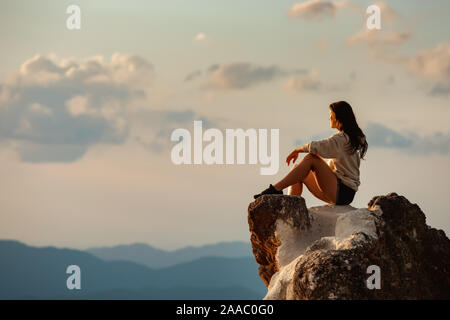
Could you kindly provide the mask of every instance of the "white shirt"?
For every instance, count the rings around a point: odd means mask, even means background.
[[[360,173],[359,169],[360,163],[360,159],[359,152],[356,152],[350,155],[347,149],[351,147],[350,140],[347,134],[343,132],[339,132],[329,137],[319,141],[312,141],[309,143],[302,146],[310,153],[318,155],[324,158],[330,159],[328,163],[329,167],[335,172],[336,176],[341,179],[344,184],[357,191],[360,184],[360,178],[359,180]]]

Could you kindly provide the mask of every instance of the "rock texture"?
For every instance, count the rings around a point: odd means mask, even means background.
[[[263,195],[250,204],[248,210],[248,219],[254,256],[259,266],[259,273],[268,288],[266,299],[450,299],[450,241],[442,230],[437,230],[426,225],[424,214],[416,204],[412,204],[404,197],[391,192],[385,196],[377,196],[370,200],[366,208],[354,208],[350,206],[333,206],[327,205],[307,208],[304,199],[298,196],[274,195]],[[369,266],[378,266],[380,271],[380,288],[370,288],[367,280],[373,276]]]

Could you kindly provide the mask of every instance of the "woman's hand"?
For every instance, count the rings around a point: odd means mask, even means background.
[[[291,160],[293,160],[293,162],[294,164],[298,157],[299,150],[295,149],[287,156],[286,161],[287,165],[289,166]]]

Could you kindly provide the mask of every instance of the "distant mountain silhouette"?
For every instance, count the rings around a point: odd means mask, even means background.
[[[210,256],[223,257],[252,257],[252,250],[250,242],[234,241],[236,242],[221,242],[197,247],[191,246],[172,251],[161,250],[144,243],[138,243],[127,245],[121,245],[110,247],[95,247],[84,250],[106,261],[119,260],[125,260],[134,262],[145,265],[151,268],[163,268],[181,263],[195,260],[199,258]]]
[[[233,258],[207,257],[157,270],[129,261],[105,261],[83,251],[50,247],[31,247],[17,241],[5,240],[0,240],[0,299],[25,298],[33,299],[50,298],[117,299],[261,299],[265,294],[266,288],[258,275],[258,267],[253,257]],[[81,290],[67,290],[66,281],[70,275],[65,273],[68,265],[78,265],[81,270]]]

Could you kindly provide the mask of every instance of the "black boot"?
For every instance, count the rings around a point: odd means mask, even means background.
[[[271,183],[269,187],[269,188],[266,189],[259,194],[255,195],[254,194],[254,199],[256,199],[262,195],[267,194],[283,194],[283,192],[284,191],[275,189]]]

